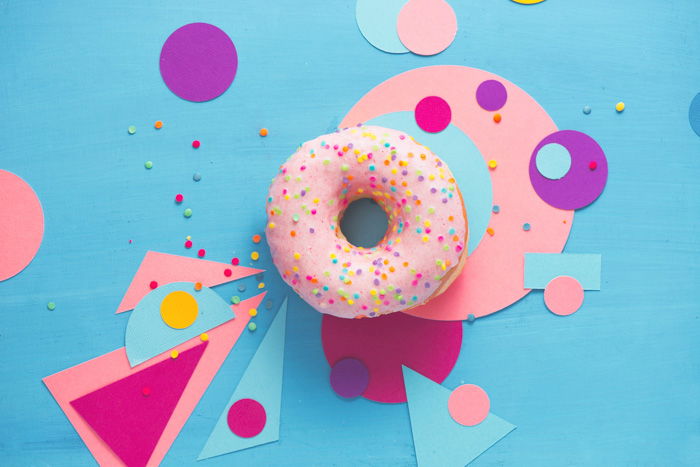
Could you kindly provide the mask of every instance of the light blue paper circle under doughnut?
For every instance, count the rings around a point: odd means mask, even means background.
[[[399,38],[397,30],[397,22],[399,13],[403,7],[407,2],[407,0],[358,0],[356,6],[356,20],[360,31],[367,41],[378,49],[393,54],[408,53],[409,51],[402,43]]]
[[[471,254],[477,247],[486,231],[492,213],[493,195],[490,174],[483,156],[471,139],[455,125],[451,124],[440,133],[428,133],[419,128],[415,120],[414,112],[406,111],[382,115],[365,123],[404,131],[418,142],[426,146],[447,164],[454,176],[466,207],[469,231],[468,245],[468,253]]]
[[[562,145],[555,143],[551,143],[542,147],[538,152],[536,158],[536,165],[537,169],[541,175],[549,179],[556,180],[560,179],[566,175],[569,171],[571,166],[571,156],[568,150]]]

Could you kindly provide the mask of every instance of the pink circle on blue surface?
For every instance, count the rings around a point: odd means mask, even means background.
[[[246,398],[236,401],[230,408],[227,415],[227,422],[230,429],[235,435],[245,438],[250,438],[256,436],[264,429],[266,422],[266,412],[264,408],[260,403],[252,399]]]
[[[496,80],[486,80],[479,85],[476,92],[477,103],[484,109],[488,111],[494,111],[498,110],[504,106],[507,100],[507,91],[504,85],[500,82]]]
[[[582,305],[584,298],[584,291],[579,281],[572,277],[568,276],[558,276],[550,281],[546,286],[544,292],[544,299],[546,307],[553,313],[560,316],[567,316],[576,312]]]
[[[340,396],[346,398],[354,398],[360,396],[366,390],[369,380],[369,373],[367,368],[360,360],[352,358],[344,358],[335,363],[331,369],[330,382],[333,389]]]
[[[479,386],[472,384],[464,384],[454,389],[450,395],[448,401],[448,410],[452,418],[458,423],[465,426],[474,426],[480,424],[488,416],[490,408],[490,400],[486,392]]]
[[[231,84],[236,74],[238,63],[237,51],[232,41],[226,33],[216,26],[205,23],[192,23],[181,27],[172,33],[165,42],[162,48],[160,58],[160,72],[165,83],[172,92],[183,99],[196,102],[203,102],[216,98],[225,92]]]
[[[440,97],[436,96],[428,96],[419,101],[415,108],[415,117],[417,125],[423,130],[430,133],[437,133],[443,131],[451,123],[451,109],[448,103]]]
[[[597,199],[604,189],[607,180],[608,172],[607,160],[602,149],[594,139],[584,133],[572,130],[563,130],[551,134],[544,138],[534,149],[530,159],[529,172],[531,184],[541,199],[556,208],[570,210],[583,208]],[[544,146],[554,143],[559,144],[568,150],[571,158],[571,164],[567,173],[560,179],[550,179],[541,174],[538,170],[536,161],[537,155]],[[595,169],[591,169],[591,162],[595,162]]]

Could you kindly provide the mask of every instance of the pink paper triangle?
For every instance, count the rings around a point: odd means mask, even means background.
[[[130,366],[124,347],[116,350],[44,378],[43,381],[99,465],[119,466],[125,464],[80,415],[69,402],[116,381],[151,367],[171,358],[169,351],[134,368]],[[204,393],[250,320],[250,316],[247,311],[252,308],[259,308],[266,294],[262,293],[231,307],[237,318],[208,331],[208,344],[199,364],[195,369],[147,464],[155,466],[161,462]],[[198,336],[176,347],[180,354],[200,344],[201,340]]]
[[[139,301],[152,290],[150,285],[153,280],[159,285],[175,282],[200,282],[203,286],[210,287],[260,273],[265,271],[262,270],[206,260],[163,253],[148,251],[144,257],[116,312],[117,314],[134,309]],[[228,277],[225,272],[228,268],[232,272]]]
[[[145,466],[152,453],[186,386],[208,343],[203,343],[184,352],[176,358],[170,358],[72,401],[71,404],[113,451],[130,467]]]

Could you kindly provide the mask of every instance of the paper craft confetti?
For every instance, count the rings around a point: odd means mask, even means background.
[[[700,137],[700,93],[698,93],[691,102],[688,113],[690,125],[694,132]]]
[[[330,384],[334,391],[340,396],[346,398],[354,398],[362,395],[367,387],[369,380],[369,372],[366,366],[360,360],[353,358],[346,358],[338,361],[332,366],[330,376]]]
[[[535,253],[525,253],[524,289],[544,289],[553,278],[564,275],[576,278],[584,290],[600,290],[601,280],[601,254],[557,254]]]
[[[456,422],[450,415],[448,407],[452,392],[409,368],[404,366],[403,371],[406,387],[413,439],[417,462],[420,467],[460,467],[468,464],[517,427],[490,412],[477,426],[464,426]]]
[[[584,298],[584,291],[581,285],[575,278],[567,276],[558,276],[551,280],[544,289],[544,301],[546,306],[552,313],[562,316],[567,316],[576,312],[582,305]]]
[[[397,30],[397,21],[399,13],[408,0],[357,0],[355,13],[357,24],[362,34],[368,42],[378,49],[385,52],[397,54],[410,52],[400,41]]]
[[[216,424],[197,459],[201,460],[279,440],[280,418],[286,318],[287,314],[287,300],[285,299],[258,348]]]
[[[434,55],[443,51],[453,42],[457,32],[457,20],[454,10],[445,0],[410,0],[402,7],[397,20],[397,29],[399,37],[403,45],[412,52],[419,55]]]
[[[0,170],[0,282],[16,275],[29,265],[37,253],[43,238],[44,230],[44,216],[40,201],[33,189],[22,178],[8,171]]]

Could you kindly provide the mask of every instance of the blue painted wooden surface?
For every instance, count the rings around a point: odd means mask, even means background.
[[[207,251],[207,258],[222,261],[252,252],[250,237],[264,226],[263,204],[269,180],[297,143],[332,130],[354,103],[373,86],[402,71],[432,64],[459,64],[490,70],[516,83],[538,100],[559,126],[588,132],[605,148],[611,175],[605,193],[595,204],[577,213],[567,251],[603,253],[603,291],[587,292],[583,310],[565,320],[546,312],[538,291],[504,311],[466,326],[462,355],[445,385],[452,388],[463,381],[479,384],[490,393],[493,410],[519,428],[477,460],[473,465],[691,465],[700,463],[700,288],[700,140],[688,126],[688,104],[700,89],[700,10],[696,1],[550,0],[530,8],[505,0],[453,2],[461,28],[453,45],[439,56],[391,55],[376,51],[356,30],[353,0],[275,1],[53,2],[1,0],[0,5],[0,167],[19,174],[35,188],[46,212],[46,235],[37,258],[22,274],[0,284],[0,456],[4,465],[91,465],[90,455],[41,382],[42,377],[122,346],[128,314],[112,314],[146,249],[194,255],[181,247],[186,234]],[[320,316],[294,297],[290,302],[280,442],[207,461],[206,465],[413,465],[414,459],[407,406],[340,400],[330,391],[319,336]],[[227,31],[237,46],[241,65],[232,88],[220,98],[202,105],[179,100],[162,84],[157,67],[161,43],[177,26],[196,21],[212,22]],[[244,334],[164,460],[165,465],[191,465],[263,334]],[[272,269],[265,277],[276,307],[287,290]],[[182,191],[195,214],[187,221],[171,199]],[[267,328],[272,312],[260,312],[259,332]],[[217,288],[226,297],[236,293],[236,284]],[[628,109],[619,116],[612,107],[623,99]],[[261,266],[271,267],[267,250],[262,250]],[[270,137],[258,138],[258,128],[270,128]],[[158,118],[166,123],[160,132],[151,129]],[[188,145],[195,138],[203,142],[198,152]],[[125,130],[132,123],[139,129],[132,137]],[[191,177],[196,170],[204,177],[197,185]],[[580,112],[584,104],[593,107],[590,116]],[[151,171],[142,168],[146,159],[155,162]],[[48,300],[58,303],[54,312],[46,310]]]

